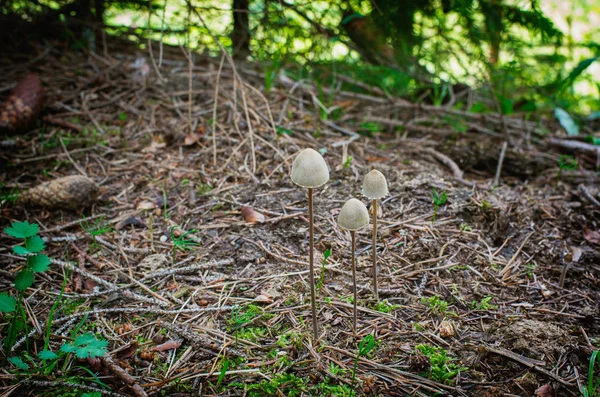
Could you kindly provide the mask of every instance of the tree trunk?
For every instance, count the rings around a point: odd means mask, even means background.
[[[250,38],[249,15],[249,0],[233,0],[232,4],[233,20],[233,29],[231,36],[233,52],[233,56],[235,59],[244,60],[250,55]]]

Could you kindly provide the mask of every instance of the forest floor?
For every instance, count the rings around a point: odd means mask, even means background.
[[[190,90],[187,60],[178,49],[165,48],[158,73],[147,53],[115,39],[95,54],[72,50],[57,42],[33,49],[32,55],[10,54],[0,60],[0,84],[3,97],[25,71],[38,72],[46,89],[45,124],[27,134],[3,141],[0,157],[3,200],[1,227],[23,220],[38,224],[53,264],[24,295],[30,337],[0,358],[20,357],[31,366],[26,370],[2,364],[3,395],[68,396],[110,389],[113,395],[160,395],[337,396],[364,395],[395,396],[576,396],[587,382],[590,354],[600,347],[600,223],[598,153],[582,142],[569,140],[550,114],[534,116],[467,113],[450,106],[436,107],[384,96],[377,88],[360,94],[338,85],[324,105],[322,91],[307,81],[295,82],[282,74],[267,94],[264,75],[251,64],[239,64],[197,56]],[[371,227],[358,231],[358,327],[353,334],[349,235],[337,226],[337,214],[348,197],[360,198],[362,179],[372,167],[385,173],[391,193],[381,201],[379,219],[379,302],[371,291]],[[307,146],[321,151],[331,170],[330,182],[314,192],[319,340],[312,341],[308,268],[307,191],[292,184],[288,174],[295,154]],[[21,205],[10,196],[61,176],[84,174],[101,186],[98,201],[86,210],[52,210]],[[85,360],[62,354],[56,367],[42,371],[35,354],[45,348],[46,322],[53,315],[48,341],[52,351],[87,330],[108,341],[109,358]],[[24,262],[10,251],[17,240],[2,235],[0,290],[13,293],[13,277]],[[508,144],[498,187],[492,187],[504,141]],[[577,168],[560,170],[559,161],[564,154],[575,156]],[[443,197],[436,214],[432,199],[433,190]],[[372,334],[375,346],[365,346],[356,360],[360,341],[368,342]],[[0,316],[0,334],[5,335],[10,324]],[[564,265],[569,265],[562,288],[559,284]]]

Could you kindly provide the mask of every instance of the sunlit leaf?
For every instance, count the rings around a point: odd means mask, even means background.
[[[566,131],[568,136],[575,136],[579,134],[579,128],[568,112],[560,108],[555,108],[555,116],[559,121],[561,125]]]
[[[37,273],[46,271],[51,263],[51,259],[47,256],[45,255],[40,254],[33,256],[28,259],[28,263],[30,267],[30,270]]]
[[[15,298],[5,293],[0,293],[0,312],[7,313],[15,311],[16,307],[16,302]]]
[[[38,355],[39,358],[43,360],[51,360],[59,357],[58,356],[56,353],[55,353],[49,350],[42,350]]]
[[[38,224],[29,224],[29,222],[25,221],[23,222],[13,222],[10,227],[5,228],[4,232],[9,235],[16,238],[20,238],[24,239],[28,237],[31,237],[37,234],[39,230]]]
[[[42,238],[36,235],[31,237],[27,239],[27,249],[31,252],[36,253],[41,251],[45,248],[45,244]]]
[[[34,273],[29,270],[22,270],[16,275],[15,280],[15,288],[20,291],[24,291],[32,285],[34,280]]]
[[[29,369],[29,365],[24,362],[21,358],[17,357],[11,357],[7,359],[10,363],[14,365],[18,368],[22,370],[26,370]]]

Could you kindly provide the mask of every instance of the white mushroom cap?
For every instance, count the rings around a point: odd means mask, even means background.
[[[338,223],[342,228],[353,231],[369,225],[369,214],[365,205],[359,199],[352,198],[345,203],[340,212],[338,218]]]
[[[363,182],[362,193],[365,196],[371,199],[380,199],[388,194],[388,188],[386,179],[384,175],[379,171],[374,169],[368,173],[365,177]]]
[[[308,188],[313,188],[318,187],[326,183],[329,179],[329,171],[326,163],[322,156],[315,150],[309,148],[301,151],[296,157],[293,163],[291,171],[291,178],[294,183],[300,186]]]

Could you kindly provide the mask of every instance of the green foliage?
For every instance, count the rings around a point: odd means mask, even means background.
[[[324,253],[324,255],[322,263],[321,271],[316,287],[319,291],[321,289],[324,283],[325,271],[325,267],[328,259],[331,255],[331,249],[327,249]]]
[[[58,355],[55,353],[49,350],[43,350],[38,354],[38,358],[42,360],[52,360],[58,358]]]
[[[421,374],[437,382],[446,384],[450,384],[459,372],[465,371],[469,368],[459,366],[451,362],[452,360],[448,358],[446,349],[435,347],[425,344],[420,344],[414,348],[429,359],[430,366],[429,373]]]
[[[16,300],[11,296],[6,293],[0,293],[0,312],[5,313],[7,313],[14,312],[16,308]]]
[[[376,346],[374,336],[371,334],[367,335],[360,341],[356,358],[355,357],[352,373],[352,380],[351,384],[353,385],[355,384],[357,367],[359,359],[369,354]]]
[[[554,115],[558,120],[567,133],[568,136],[577,136],[579,133],[579,127],[568,112],[560,108],[556,108],[554,111]]]
[[[16,367],[21,370],[27,370],[29,369],[29,365],[22,360],[21,358],[17,357],[10,357],[9,356],[8,361]]]
[[[433,313],[436,313],[444,316],[448,314],[456,314],[448,311],[449,303],[445,300],[441,299],[437,294],[433,296],[428,298],[421,298],[421,302],[427,305],[429,310]]]
[[[345,169],[350,167],[351,164],[353,159],[352,156],[347,156],[343,164],[343,168]]]
[[[595,365],[596,363],[600,364],[600,350],[594,350],[591,355],[589,364],[588,369],[588,379],[587,386],[582,386],[582,391],[583,397],[600,397],[600,379],[595,379]]]
[[[377,311],[384,313],[389,313],[395,309],[399,308],[401,306],[390,304],[387,300],[383,300],[377,302],[374,309]]]
[[[32,285],[34,281],[34,273],[43,272],[47,270],[52,260],[45,255],[39,253],[45,248],[45,244],[42,238],[37,235],[39,228],[37,224],[31,224],[26,221],[22,222],[13,222],[10,226],[5,228],[4,231],[7,235],[23,240],[23,245],[17,245],[13,246],[13,252],[18,255],[22,256],[26,256],[26,265],[24,269],[18,272],[15,278],[15,288],[19,291],[24,291]],[[7,298],[3,298],[7,302]]]
[[[66,353],[74,353],[76,357],[84,359],[89,358],[103,357],[106,353],[106,348],[109,343],[105,340],[98,340],[93,333],[87,333],[77,337],[73,343],[66,343],[61,346],[60,351]]]
[[[261,308],[253,304],[245,306],[236,306],[232,309],[231,313],[231,317],[228,321],[229,328],[234,330],[235,336],[235,343],[237,348],[238,342],[239,333],[243,326],[253,320],[263,312]],[[253,332],[252,335],[256,335]]]
[[[557,175],[557,182],[558,184],[558,179],[560,179],[563,171],[576,170],[578,167],[578,163],[576,159],[572,156],[570,155],[561,155],[558,160],[558,165],[559,169]]]
[[[7,235],[20,239],[27,239],[25,238],[36,236],[39,231],[39,226],[36,224],[31,224],[27,221],[22,222],[13,222],[10,226],[5,228],[4,231]]]
[[[299,397],[308,390],[307,384],[307,380],[300,378],[293,374],[289,373],[282,373],[277,375],[271,380],[264,380],[260,382],[246,385],[247,395],[249,397],[267,397],[284,395],[290,397]]]
[[[174,230],[179,228],[178,226],[174,226],[169,229],[174,248],[178,250],[183,251],[191,250],[193,247],[198,245],[198,243],[192,239],[186,238],[189,235],[197,232],[197,230],[195,229],[187,231],[177,237],[173,232]]]
[[[293,134],[292,130],[289,129],[282,126],[278,126],[276,130],[278,136],[287,135],[291,136]]]
[[[224,381],[226,374],[227,371],[230,365],[231,361],[225,357],[223,357],[222,361],[222,365],[221,369],[217,383],[217,389],[221,390],[223,381]]]
[[[437,213],[440,206],[446,204],[448,197],[447,198],[447,193],[443,191],[440,193],[434,188],[432,188],[432,192],[431,196],[434,207],[434,211],[432,219],[433,223],[437,217]]]
[[[488,310],[495,309],[498,307],[495,305],[491,305],[490,303],[493,298],[492,296],[488,296],[484,298],[479,302],[473,300],[471,305],[471,309],[482,310],[486,311]]]

